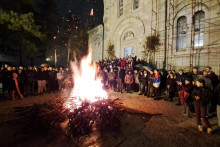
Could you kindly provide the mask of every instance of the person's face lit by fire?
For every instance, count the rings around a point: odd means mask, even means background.
[[[208,67],[206,67],[205,71],[208,73],[212,72],[210,71],[212,70]]]
[[[172,74],[170,74],[170,78],[173,79],[174,77],[174,75]]]
[[[207,77],[206,76],[208,75],[207,71],[203,71],[203,76]]]
[[[195,74],[195,76],[198,72],[199,71],[195,68],[193,68],[193,74]]]
[[[196,81],[196,86],[199,87],[203,87],[203,83],[201,83],[198,81]]]
[[[183,75],[183,71],[181,69],[179,72],[179,75]]]

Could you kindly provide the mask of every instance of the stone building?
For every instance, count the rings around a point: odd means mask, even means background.
[[[143,58],[143,53],[144,49],[143,46],[147,36],[155,34],[159,35],[161,44],[157,49],[155,53],[155,63],[158,68],[175,69],[177,70],[181,68],[188,72],[190,70],[195,66],[199,67],[201,71],[206,66],[211,66],[216,73],[220,76],[220,0],[104,0],[104,11],[103,24],[99,25],[88,32],[89,36],[89,44],[93,50],[93,58],[95,61],[106,58],[107,56],[106,50],[110,42],[114,44],[116,57],[121,58],[127,55],[131,55],[133,52],[139,59]]]

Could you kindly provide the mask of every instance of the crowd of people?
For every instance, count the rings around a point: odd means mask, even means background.
[[[58,71],[58,69],[51,67],[38,67],[40,68],[30,66],[27,70],[25,68],[21,66],[16,68],[17,67],[11,67],[6,64],[3,69],[2,68],[0,72],[1,78],[1,82],[3,85],[3,91],[4,97],[11,97],[13,101],[14,99],[15,101],[16,93],[22,100],[23,98],[24,97],[41,95],[45,93],[49,93],[59,91],[62,84],[64,80],[68,78],[71,74],[71,73],[68,67],[64,70],[61,66]]]
[[[103,84],[103,88],[107,90],[112,90],[116,92],[124,92],[131,93],[135,92],[139,95],[143,95],[147,98],[154,98],[154,100],[158,100],[162,99],[173,102],[174,97],[178,97],[178,103],[175,105],[179,105],[183,107],[183,114],[185,118],[190,117],[191,112],[195,112],[199,132],[204,130],[201,124],[201,117],[207,127],[207,133],[211,133],[212,129],[207,116],[217,111],[218,122],[218,126],[220,126],[220,84],[217,75],[213,72],[211,67],[206,67],[203,71],[199,71],[198,68],[194,67],[192,73],[186,73],[181,69],[177,72],[173,70],[166,72],[161,72],[157,69],[150,70],[143,68],[141,69],[136,67],[136,56],[132,55],[133,56],[127,56],[123,59],[105,60],[97,62],[98,68],[97,77],[101,79]],[[72,73],[68,66],[64,71],[62,67],[57,70],[51,67],[43,67],[39,68],[29,67],[26,71],[23,67],[15,68],[9,67],[5,64],[5,68],[1,70],[2,75],[3,91],[8,91],[7,93],[11,96],[14,101],[16,92],[21,99],[23,96],[34,95],[40,95],[47,92],[49,93],[54,91],[58,91],[65,79],[67,79]]]
[[[175,105],[179,105],[183,107],[183,116],[187,118],[190,117],[192,112],[195,112],[199,131],[203,131],[203,128],[201,124],[201,117],[204,122],[206,126],[207,132],[209,135],[212,131],[211,126],[208,120],[208,116],[214,114],[217,110],[218,121],[218,125],[220,128],[220,86],[218,78],[216,74],[212,70],[212,68],[207,66],[203,71],[199,71],[197,67],[194,67],[192,72],[185,73],[181,68],[177,73],[175,70],[168,71],[167,73],[158,71],[158,69],[150,70],[146,69],[136,70],[135,68],[136,58],[132,56],[121,59],[116,59],[112,61],[99,61],[98,63],[100,68],[98,74],[101,78],[105,89],[111,89],[121,93],[126,92],[128,93],[137,92],[138,95],[143,95],[147,98],[154,98],[154,100],[158,100],[163,99],[172,102],[174,97],[178,97],[178,103]]]

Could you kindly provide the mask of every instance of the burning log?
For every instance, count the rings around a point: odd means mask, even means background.
[[[123,113],[121,106],[114,101],[110,99],[101,100],[93,103],[87,102],[82,102],[81,105],[73,110],[68,109],[65,107],[65,103],[66,99],[62,98],[54,99],[46,103],[42,104],[34,104],[33,106],[21,107],[17,107],[14,111],[20,115],[26,123],[26,128],[47,130],[50,129],[61,130],[61,124],[66,121],[68,122],[66,127],[64,131],[68,133],[68,135],[73,136],[78,136],[78,137],[92,133],[94,126],[101,131],[107,131],[117,129],[120,125],[120,120]]]

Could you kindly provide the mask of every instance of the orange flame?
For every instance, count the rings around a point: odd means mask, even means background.
[[[98,71],[96,64],[95,65],[92,61],[92,52],[90,47],[89,52],[89,54],[81,60],[82,61],[78,64],[79,63],[75,60],[77,62],[73,62],[72,61],[71,66],[73,73],[72,77],[74,81],[74,87],[71,93],[70,98],[74,98],[71,101],[71,103],[74,103],[75,107],[78,108],[82,103],[84,101],[91,102],[89,103],[95,102],[99,100],[107,99],[108,98],[107,93],[102,87],[103,87],[103,85],[100,79],[96,77],[97,69]],[[69,108],[71,107],[69,106],[74,104],[67,103],[66,102],[66,107]]]

